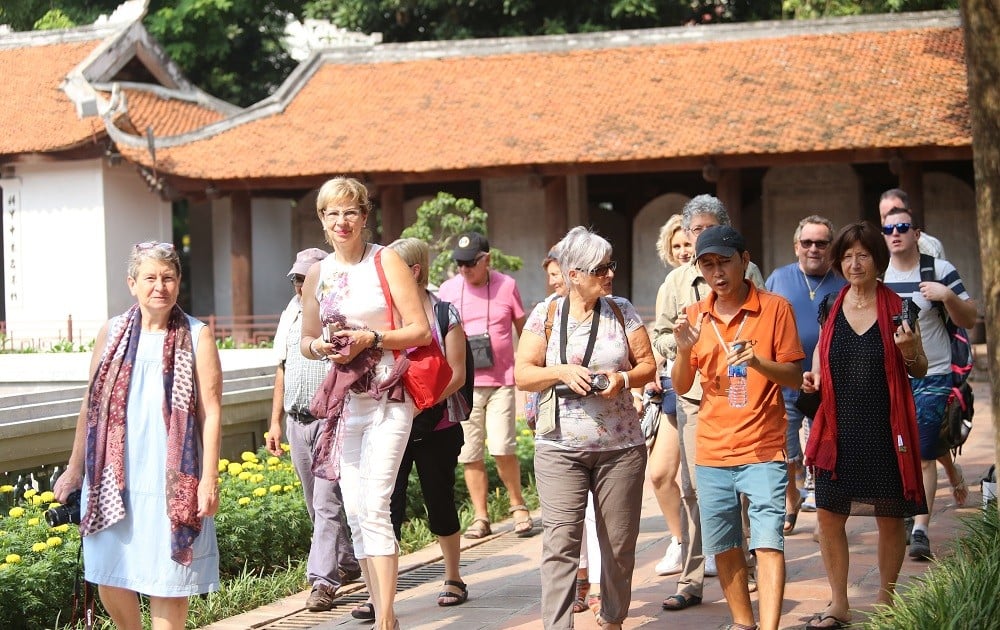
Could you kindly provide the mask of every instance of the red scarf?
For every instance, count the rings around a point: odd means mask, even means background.
[[[890,405],[889,416],[902,484],[904,498],[919,505],[925,504],[919,450],[919,440],[913,396],[902,355],[893,341],[894,326],[891,318],[901,310],[902,302],[897,294],[879,282],[876,287],[877,305],[877,321],[883,345]],[[837,425],[833,383],[828,357],[833,339],[834,323],[850,284],[840,291],[822,328],[819,341],[820,354],[821,388],[829,394],[822,396],[818,412],[814,418],[806,451],[806,462],[817,469],[828,471],[836,477],[837,447]]]

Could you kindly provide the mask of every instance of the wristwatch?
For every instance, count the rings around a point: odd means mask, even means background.
[[[372,347],[377,350],[381,350],[383,347],[383,336],[379,331],[372,330],[372,332],[374,337]]]

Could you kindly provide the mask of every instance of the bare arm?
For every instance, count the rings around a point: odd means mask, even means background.
[[[272,407],[266,445],[269,452],[276,456],[281,456],[283,453],[280,444],[282,436],[282,420],[284,416],[284,381],[285,373],[284,360],[277,367],[275,375],[272,402]]]
[[[448,363],[452,370],[452,378],[437,402],[444,400],[449,396],[460,389],[464,384],[466,379],[466,335],[461,325],[456,325],[447,332],[445,339],[446,357]]]
[[[56,481],[53,490],[57,502],[64,503],[70,494],[74,491],[81,488],[85,472],[87,410],[89,405],[89,391],[107,341],[108,323],[106,322],[100,330],[96,339],[92,353],[89,371],[88,387],[84,394],[76,425],[72,449],[69,461],[66,468]]]
[[[955,324],[964,328],[971,328],[976,325],[978,318],[978,313],[976,305],[972,299],[964,300],[960,298],[953,292],[948,290],[950,297],[944,301],[945,307],[950,317],[955,323]]]
[[[527,318],[525,314],[519,318],[513,320],[513,324],[519,338],[521,335]]]
[[[546,366],[546,338],[529,331],[520,337],[515,358],[515,367],[514,376],[517,387],[522,390],[538,392],[561,382],[567,384],[578,393],[582,395],[589,391],[589,371],[581,365],[565,364]]]
[[[198,517],[214,516],[218,509],[218,466],[221,444],[221,419],[222,373],[219,355],[211,330],[206,326],[200,331],[196,359],[196,384],[198,391],[198,403],[197,414],[200,422],[203,452],[201,478],[198,488]]]
[[[629,349],[634,361],[633,367],[626,372],[630,388],[641,388],[655,378],[656,372],[656,364],[648,334],[644,326],[640,326],[627,335]],[[602,394],[609,398],[618,393],[619,387],[610,387]],[[624,380],[619,376],[623,388]]]
[[[677,354],[672,369],[671,376],[674,389],[678,395],[683,395],[690,391],[697,373],[690,363],[692,350],[701,333],[702,316],[698,318],[697,325],[692,326],[686,318],[679,318],[673,331],[677,342]]]

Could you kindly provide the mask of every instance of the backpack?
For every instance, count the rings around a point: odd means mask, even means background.
[[[468,337],[466,337],[465,371],[466,375],[464,385],[455,393],[461,395],[466,403],[460,415],[465,417],[449,418],[453,422],[459,422],[468,420],[472,408],[475,376],[474,360]],[[450,302],[439,301],[434,306],[439,328],[442,332],[442,338],[446,336],[448,331]]]
[[[966,330],[958,326],[949,318],[942,302],[935,301],[931,304],[937,311],[943,322],[949,339],[951,363],[951,392],[947,402],[938,443],[939,451],[951,450],[956,454],[961,453],[961,448],[968,438],[971,429],[974,410],[974,396],[968,381],[974,362],[973,350]],[[920,281],[938,282],[935,271],[935,258],[926,254],[920,254]]]

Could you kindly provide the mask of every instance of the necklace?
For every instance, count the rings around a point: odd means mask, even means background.
[[[867,307],[871,302],[871,297],[860,297],[857,295],[852,295],[853,305],[856,309],[863,309]]]
[[[360,264],[363,260],[368,250],[369,245],[366,241],[361,255],[361,256],[358,261],[353,264]],[[341,263],[344,264],[349,264],[347,263]]]
[[[813,289],[804,270],[800,266],[800,271],[807,287],[809,295],[810,300],[814,302],[816,294],[830,274],[830,270],[829,269],[814,289]]]

